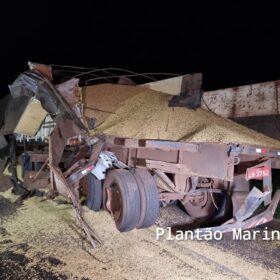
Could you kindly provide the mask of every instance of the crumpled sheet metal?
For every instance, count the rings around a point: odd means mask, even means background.
[[[14,99],[23,96],[27,96],[34,97],[40,101],[43,108],[53,117],[62,116],[68,114],[70,117],[81,129],[86,130],[85,126],[83,124],[73,111],[68,103],[58,91],[52,83],[40,73],[35,70],[30,70],[20,74],[16,80],[9,87],[10,91]]]
[[[224,233],[233,231],[235,229],[248,229],[256,227],[260,225],[265,224],[273,220],[273,218],[280,201],[280,190],[276,191],[271,202],[266,210],[254,216],[250,216],[253,212],[253,208],[256,210],[259,204],[258,202],[262,203],[267,195],[267,192],[262,193],[261,191],[257,192],[253,187],[246,200],[241,208],[240,216],[235,221],[231,220],[223,224],[224,225],[208,228],[203,228],[199,230],[199,234],[200,233],[202,237],[210,232],[220,232]]]
[[[13,98],[18,98],[21,96],[28,96],[33,97],[33,96],[41,102],[42,106],[46,111],[52,115],[57,115],[61,114],[65,111],[62,105],[56,96],[49,93],[53,91],[48,84],[44,80],[42,75],[32,70],[20,74],[16,80],[9,87],[11,94]]]

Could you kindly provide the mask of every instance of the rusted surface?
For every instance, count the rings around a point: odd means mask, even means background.
[[[80,224],[86,235],[88,240],[91,244],[93,248],[95,248],[100,244],[102,243],[101,239],[98,236],[87,222],[83,214],[83,210],[81,205],[79,199],[77,192],[70,186],[64,177],[62,172],[57,168],[54,166],[50,164],[50,167],[52,171],[54,176],[54,180],[57,186],[60,185],[65,192],[64,196],[70,198],[77,218],[80,223]]]
[[[60,92],[65,99],[70,105],[74,105],[81,101],[81,99],[79,87],[79,79],[77,79],[73,78],[63,83],[56,85],[56,89]]]
[[[231,189],[231,195],[233,210],[233,216],[237,212],[244,202],[250,190],[250,185],[249,181],[246,180],[244,172],[243,174],[238,174],[234,176],[234,181],[232,182]]]
[[[95,164],[98,159],[100,152],[101,152],[104,145],[104,142],[100,140],[94,149],[87,163],[83,166],[74,171],[67,179],[68,184],[71,185],[78,182],[79,181],[84,177],[90,173],[95,167]]]
[[[63,118],[57,122],[57,125],[53,131],[51,137],[50,137],[53,144],[52,148],[48,149],[50,150],[50,161],[54,166],[58,166],[59,163],[62,157],[63,152],[68,139],[75,136],[80,135],[81,131],[75,124],[72,120],[67,118]]]
[[[46,78],[43,74],[36,70],[30,70],[20,74],[16,80],[9,86],[12,97],[16,99],[20,98],[24,96],[34,97],[41,102],[43,109],[56,118],[70,118],[74,124],[82,130],[86,131],[85,127],[69,103],[65,99],[48,78]]]
[[[280,85],[280,80],[275,81],[241,86],[233,88],[221,89],[220,90],[204,92],[203,97],[202,108],[206,110],[210,109],[212,111],[221,116],[228,118],[246,117],[257,116],[278,115],[279,111],[280,95],[278,94]]]
[[[224,144],[202,143],[197,144],[165,141],[147,141],[117,138],[113,141],[111,136],[106,144],[106,148],[116,153],[117,157],[124,158],[127,149],[129,150],[128,154],[128,158],[126,163],[130,166],[137,166],[135,159],[144,159],[147,167],[151,169],[159,169],[165,172],[190,176],[195,176],[208,177],[231,181],[233,180],[234,164],[234,157],[229,154],[230,146]],[[219,164],[219,168],[216,167],[217,163]],[[122,145],[117,145],[118,142]]]
[[[175,150],[179,150],[183,152],[189,152],[194,153],[199,151],[200,150],[200,146],[199,143],[192,143],[180,142],[168,141],[148,140],[140,140],[140,142],[141,144],[147,146],[145,147],[159,149],[166,151],[164,150],[171,150],[169,151]]]
[[[169,106],[172,107],[185,107],[193,109],[196,109],[201,106],[201,102],[202,92],[201,88],[202,80],[202,73],[196,73],[186,76],[182,81],[182,90],[179,96],[173,96],[171,100],[169,102]],[[165,92],[164,89],[163,92]]]
[[[234,219],[230,220],[229,222],[224,224],[220,226],[210,228],[202,229],[201,232],[203,233],[209,231],[216,232],[214,231],[219,231],[224,233],[226,232],[230,232],[234,229],[240,228],[241,229],[250,229],[267,223],[272,221],[278,205],[280,201],[280,190],[278,190],[274,195],[274,196],[270,204],[266,210],[261,213],[254,216],[244,221],[237,221]]]
[[[270,196],[272,192],[271,167],[277,167],[279,164],[279,152],[273,149],[250,146],[229,145],[204,143],[195,144],[166,141],[156,141],[115,138],[111,136],[106,139],[105,148],[116,153],[117,157],[122,157],[130,167],[134,167],[138,165],[143,165],[150,169],[163,174],[169,174],[173,175],[171,183],[166,186],[160,194],[160,200],[164,203],[169,203],[172,201],[180,200],[190,215],[197,218],[213,218],[226,215],[229,210],[229,205],[224,205],[224,210],[220,207],[218,215],[213,216],[218,206],[217,195],[223,190],[232,192],[233,214],[237,213],[244,203],[250,189],[245,174],[253,168],[265,166],[269,169],[267,174],[262,177],[264,191],[268,192],[264,200],[266,205],[270,203]],[[239,222],[238,227],[247,228],[261,224],[272,219],[273,215],[267,209],[265,216],[251,217],[252,213],[248,213],[248,220]],[[193,179],[198,178],[213,178],[207,184],[194,182]],[[235,224],[220,227],[232,230]],[[278,201],[276,193],[272,204],[277,205]],[[191,177],[192,184],[187,183]],[[198,184],[200,189],[196,190]],[[214,178],[219,179],[214,182]],[[241,168],[237,168],[240,164]],[[240,173],[235,174],[235,171]]]
[[[161,149],[160,154],[158,149],[148,148],[142,148],[137,150],[137,158],[142,159],[146,159],[148,158],[152,160],[168,162],[172,163],[176,163],[178,160],[178,151],[166,151],[162,150]]]
[[[45,188],[49,187],[49,179],[50,175],[49,172],[45,171],[41,171],[38,175],[38,172],[34,171],[27,171],[25,172],[24,181],[24,187],[25,185],[27,189],[38,189]]]
[[[28,65],[31,70],[36,70],[42,74],[51,81],[52,79],[53,81],[52,70],[51,66],[43,64],[28,62]]]

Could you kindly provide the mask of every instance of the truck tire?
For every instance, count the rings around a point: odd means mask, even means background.
[[[100,211],[100,210],[102,207],[102,199],[103,201],[102,194],[102,182],[96,178],[93,174],[89,173],[85,178],[87,187],[87,194],[86,205],[91,209],[94,211]]]
[[[141,208],[140,217],[137,225],[137,229],[146,228],[154,224],[159,215],[159,197],[156,183],[154,179],[150,173],[147,169],[140,168],[136,168],[135,171],[134,176],[137,183],[140,194]]]
[[[128,170],[122,169],[116,170],[111,170],[107,175],[104,182],[104,200],[105,206],[113,216],[116,226],[120,232],[128,231],[134,229],[137,225],[140,215],[140,195],[137,184],[133,175]]]

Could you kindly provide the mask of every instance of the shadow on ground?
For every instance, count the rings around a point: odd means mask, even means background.
[[[65,265],[60,259],[42,253],[38,253],[33,257],[27,256],[28,252],[31,248],[27,243],[17,243],[13,241],[13,237],[4,226],[5,222],[16,214],[18,209],[22,206],[22,201],[12,202],[0,194],[0,279],[6,280],[23,279],[47,279],[51,280],[70,279],[81,279],[76,277],[70,273],[58,271]],[[86,280],[88,278],[82,278],[82,280]]]

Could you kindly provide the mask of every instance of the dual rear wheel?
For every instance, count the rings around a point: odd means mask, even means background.
[[[159,214],[159,199],[156,182],[154,180],[152,176],[147,169],[141,168],[137,168],[132,171],[130,171],[123,169],[117,169],[109,171],[104,182],[103,189],[103,207],[107,209],[111,214],[119,231],[123,232],[131,230],[135,228],[139,229],[148,227],[154,224]],[[95,201],[100,200],[90,195],[88,205],[96,205]],[[99,188],[99,186],[95,179],[93,188]],[[91,194],[95,191],[87,191]],[[100,194],[99,190],[95,193]],[[94,210],[91,206],[90,208]]]
[[[93,174],[89,173],[84,179],[87,187],[87,192],[86,205],[91,209],[94,211],[99,211],[102,207],[102,191],[103,193],[102,186],[102,181],[98,180]]]

